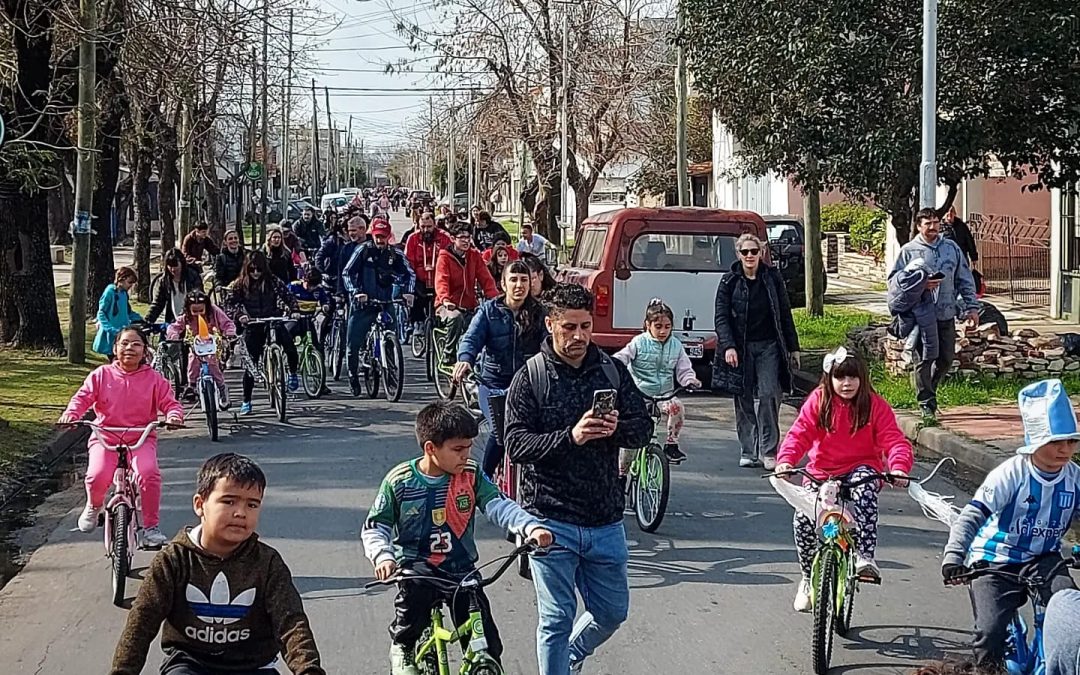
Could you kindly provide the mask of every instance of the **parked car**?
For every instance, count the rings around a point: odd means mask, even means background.
[[[595,294],[593,341],[604,350],[619,350],[642,330],[642,321],[647,304],[653,298],[660,298],[671,307],[675,315],[674,334],[682,340],[697,369],[704,375],[715,351],[714,300],[719,281],[737,259],[734,241],[746,231],[765,239],[766,224],[756,213],[702,208],[665,207],[661,208],[626,208],[590,216],[579,228],[573,259],[557,273],[558,280],[581,283]]]
[[[329,208],[336,210],[344,209],[351,202],[351,197],[339,192],[340,193],[330,193],[322,196],[320,204],[320,212],[324,212]]]
[[[268,223],[277,224],[286,217],[292,221],[299,219],[305,207],[314,209],[314,207],[308,200],[293,200],[289,202],[287,217],[281,213],[280,200],[269,202],[269,208]]]
[[[768,242],[772,260],[783,276],[791,307],[802,307],[806,305],[805,284],[805,230],[801,217],[788,215],[774,216],[762,216],[767,226]],[[829,280],[824,277],[825,289]]]

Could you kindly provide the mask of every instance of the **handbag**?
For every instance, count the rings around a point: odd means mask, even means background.
[[[722,353],[718,351],[714,359],[712,371],[711,388],[715,394],[733,397],[741,396],[746,388],[741,360],[738,366],[732,367],[725,360]]]

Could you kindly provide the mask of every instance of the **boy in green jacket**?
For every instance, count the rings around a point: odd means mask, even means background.
[[[202,675],[222,671],[247,675],[272,675],[280,652],[294,675],[325,675],[310,626],[288,568],[276,550],[258,540],[256,529],[266,485],[264,473],[251,459],[227,452],[208,459],[200,469],[193,508],[201,521],[197,527],[182,529],[170,544],[153,560],[133,605],[114,654],[111,675],[137,675],[142,671],[150,644],[160,628],[163,654],[162,675]]]

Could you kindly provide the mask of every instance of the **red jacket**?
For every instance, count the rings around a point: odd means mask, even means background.
[[[508,246],[505,247],[508,254],[508,263],[520,259],[520,253],[512,247]],[[490,264],[495,248],[489,248],[482,253],[482,257],[485,264]]]
[[[434,284],[434,271],[439,253],[443,249],[451,245],[451,239],[446,233],[440,230],[435,230],[433,242],[425,243],[420,231],[416,230],[408,238],[405,245],[405,256],[415,272],[417,280],[430,287]]]
[[[460,261],[448,248],[440,251],[435,271],[435,307],[449,302],[465,310],[475,310],[479,305],[476,292],[477,283],[482,287],[485,298],[495,298],[499,293],[494,280],[483,261],[481,253],[472,247],[467,252],[464,266]]]

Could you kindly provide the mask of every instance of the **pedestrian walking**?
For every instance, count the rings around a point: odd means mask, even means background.
[[[764,245],[756,235],[745,233],[736,240],[738,259],[720,281],[716,294],[714,320],[717,344],[713,368],[713,388],[734,396],[737,433],[741,449],[740,466],[774,468],[779,440],[779,410],[782,394],[792,390],[792,370],[798,367],[800,348],[789,301],[781,274],[778,270],[762,261]]]
[[[938,387],[951,368],[955,356],[956,320],[961,316],[972,329],[978,324],[979,310],[974,280],[965,254],[957,243],[942,236],[940,221],[934,209],[926,208],[916,214],[917,236],[902,247],[890,276],[903,270],[916,259],[922,260],[922,266],[934,276],[927,283],[927,288],[932,294],[936,311],[938,348],[936,359],[923,358],[922,335],[912,347],[914,368],[913,377],[917,400],[924,417],[935,418],[938,408],[936,396]]]

